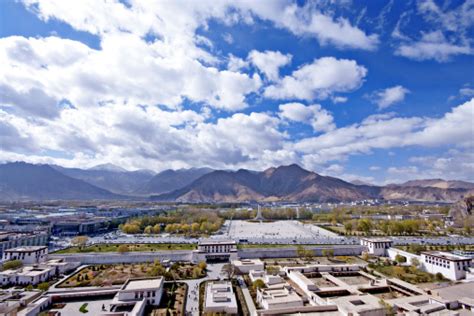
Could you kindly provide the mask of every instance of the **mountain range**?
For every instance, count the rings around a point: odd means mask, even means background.
[[[455,201],[474,194],[474,183],[460,181],[447,181],[439,179],[416,180],[397,185],[379,186],[360,183],[355,184],[336,178],[322,175],[306,170],[295,164],[273,168],[259,172],[242,169],[237,171],[217,170],[205,168],[198,168],[163,171],[157,174],[147,170],[130,171],[111,165],[101,165],[90,169],[68,168],[51,165],[37,165],[20,162],[0,164],[0,200],[14,201],[19,200],[71,200],[100,199],[104,200],[119,199],[150,199],[156,201],[205,202],[285,201],[298,202],[329,202],[352,201],[367,199],[432,201]]]

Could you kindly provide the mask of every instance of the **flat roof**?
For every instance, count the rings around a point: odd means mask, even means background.
[[[420,252],[425,255],[432,256],[447,260],[452,261],[471,261],[472,259],[468,257],[457,255],[451,253],[435,251],[423,251],[425,252]]]
[[[394,242],[390,239],[386,238],[361,238],[361,240],[363,240],[371,242]]]
[[[130,279],[125,283],[121,289],[123,291],[149,289],[162,287],[163,279],[162,277],[157,277],[157,278],[135,279]]]
[[[444,299],[453,300],[457,299],[466,298],[474,299],[474,282],[466,282],[468,283],[463,283],[436,289],[432,290],[432,292],[437,294],[439,296]]]
[[[233,240],[219,240],[207,239],[209,240],[204,240],[199,242],[198,244],[199,246],[204,245],[222,245],[231,244],[235,244],[237,243]]]
[[[46,246],[22,246],[20,247],[12,248],[4,250],[4,252],[34,252],[49,248]]]

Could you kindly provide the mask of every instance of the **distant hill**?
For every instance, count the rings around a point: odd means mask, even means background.
[[[22,162],[16,162],[0,165],[0,199],[13,201],[18,200],[64,200],[107,199],[121,199],[123,197],[103,189],[81,180],[75,179],[65,175],[48,165],[35,165]]]
[[[474,183],[464,181],[454,180],[432,179],[426,179],[422,180],[414,180],[408,181],[400,185],[407,187],[407,186],[414,187],[428,187],[444,189],[474,189]]]
[[[345,202],[369,199],[444,202],[456,202],[474,194],[472,183],[460,181],[448,181],[436,179],[410,181],[400,185],[377,186],[360,183],[350,183],[337,178],[325,176],[306,170],[295,164],[273,168],[260,172],[243,169],[237,171],[217,170],[198,168],[174,170],[166,170],[155,175],[148,170],[130,171],[111,165],[101,166],[90,169],[68,168],[46,165],[38,165],[18,162],[0,165],[0,200],[37,200],[60,199],[67,200],[136,198],[163,201],[196,202],[241,202],[252,201],[271,202],[275,201],[302,202]]]
[[[54,165],[53,168],[70,177],[84,181],[117,194],[130,195],[153,177],[153,173],[147,170],[132,171],[128,171],[122,168],[111,165],[101,165],[90,169],[66,168]]]
[[[358,188],[360,187],[336,178],[321,176],[315,173],[303,169],[297,165],[290,165],[267,169],[262,172],[253,172],[243,169],[234,172],[230,171],[215,171],[205,175],[183,188],[170,193],[161,195],[153,198],[160,200],[173,200],[187,202],[199,202],[264,201],[301,201],[328,202],[358,200],[376,196],[378,189]]]
[[[134,194],[143,195],[160,194],[173,191],[184,187],[190,184],[202,176],[213,171],[212,169],[206,168],[193,168],[189,169],[185,169],[173,170],[169,169],[161,172],[157,174],[144,183],[134,191]]]

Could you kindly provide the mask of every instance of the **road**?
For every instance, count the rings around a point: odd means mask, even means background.
[[[203,278],[199,279],[187,280],[183,281],[188,285],[188,290],[185,311],[186,309],[186,315],[199,315],[199,285],[203,282],[209,280],[221,279],[221,273],[224,263],[219,263],[217,264],[207,264],[207,276]]]

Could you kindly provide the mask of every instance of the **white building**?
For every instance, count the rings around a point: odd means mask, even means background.
[[[39,283],[48,281],[50,278],[61,275],[78,267],[81,263],[77,262],[68,262],[58,259],[56,260],[51,260],[40,264],[28,265],[14,269],[5,270],[0,272],[0,285],[35,285]]]
[[[0,283],[3,287],[3,285],[35,285],[42,282],[45,282],[55,275],[55,268],[46,266],[41,267],[27,266],[16,269],[12,269],[6,270],[0,272]]]
[[[232,265],[236,268],[242,273],[246,274],[250,272],[252,270],[264,270],[264,262],[259,259],[243,259],[239,260],[234,260],[232,261]]]
[[[232,286],[231,282],[225,281],[221,281],[217,282],[208,282],[206,286],[204,306],[204,313],[216,313],[237,314],[238,310],[236,298]]]
[[[272,286],[276,284],[278,284],[285,283],[284,279],[278,275],[275,275],[269,274],[262,270],[258,270],[258,271],[251,270],[249,273],[249,277],[252,282],[254,282],[257,280],[262,280],[265,284],[267,286]]]
[[[458,280],[466,278],[466,274],[469,269],[472,260],[471,258],[453,254],[444,252],[421,252],[421,260],[422,268],[426,271],[433,274],[441,273],[445,277],[451,280]]]
[[[110,312],[127,311],[122,315],[143,315],[146,305],[151,305],[158,306],[161,300],[164,285],[164,281],[163,277],[154,277],[156,278],[151,278],[129,279],[120,289],[114,297],[110,305]]]
[[[0,232],[0,253],[3,257],[3,252],[4,250],[22,246],[39,246],[48,244],[49,234],[46,232],[22,233],[4,232]]]
[[[2,259],[3,261],[18,260],[22,261],[23,264],[38,264],[45,261],[47,257],[48,251],[47,246],[23,246],[14,248],[4,250]]]
[[[268,310],[286,309],[293,308],[299,308],[304,305],[303,300],[289,285],[280,288],[258,289],[257,292],[257,302],[263,309]]]
[[[367,248],[367,252],[372,255],[377,256],[386,256],[387,254],[387,249],[391,248],[393,244],[393,241],[389,239],[381,238],[362,238],[360,241],[361,245],[365,246]]]
[[[235,241],[229,240],[218,240],[208,239],[210,240],[200,241],[198,245],[198,249],[193,253],[193,262],[204,261],[225,261],[236,260],[238,256],[237,251],[237,245]]]
[[[380,299],[375,296],[371,295],[350,295],[352,296],[347,296],[330,299],[328,300],[330,304],[334,304],[337,306],[340,313],[345,316],[386,316],[386,308],[380,304]]]

